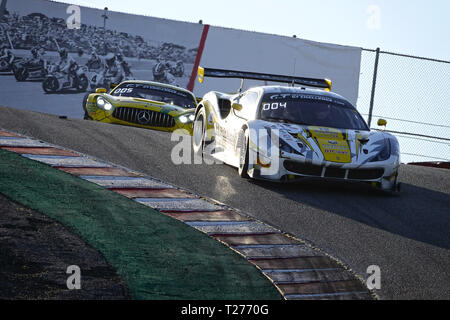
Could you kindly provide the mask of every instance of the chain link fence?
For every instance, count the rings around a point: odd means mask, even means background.
[[[377,50],[363,49],[361,63],[358,104],[358,109],[373,129],[384,129],[377,126],[378,119],[382,118],[388,121],[385,130],[392,133],[399,139],[402,161],[406,163],[415,162],[442,161],[450,162],[450,96],[447,92],[447,83],[450,78],[450,62],[439,60],[405,55]]]

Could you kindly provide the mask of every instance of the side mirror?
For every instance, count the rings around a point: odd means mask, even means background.
[[[95,92],[98,93],[105,93],[108,91],[104,88],[97,88]]]
[[[110,83],[110,89],[114,89],[117,85],[118,87],[118,84],[112,83]]]
[[[199,83],[203,83],[204,79],[204,68],[200,67],[198,67],[198,71],[197,76],[198,74],[198,79]]]
[[[237,111],[241,111],[243,107],[241,104],[237,103],[233,103],[231,107],[233,107],[231,108]]]
[[[387,125],[387,121],[384,119],[379,119],[377,123],[378,126],[385,126]]]

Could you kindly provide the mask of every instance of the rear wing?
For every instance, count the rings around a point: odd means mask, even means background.
[[[319,88],[323,89],[327,91],[331,91],[332,84],[331,80],[325,79],[318,79],[301,77],[281,75],[277,75],[240,71],[227,70],[208,68],[198,67],[198,82],[203,83],[205,77],[226,78],[248,79],[257,80],[285,83],[292,84],[290,85],[296,84],[309,87]]]

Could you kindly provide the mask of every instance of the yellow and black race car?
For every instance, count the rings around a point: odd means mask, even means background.
[[[192,132],[192,126],[196,104],[196,99],[192,92],[179,87],[156,82],[131,80],[125,81],[116,86],[108,93],[106,89],[100,88],[83,99],[83,108],[85,112],[84,119],[93,120],[109,123],[119,124],[171,132],[177,129],[186,129],[190,135]]]

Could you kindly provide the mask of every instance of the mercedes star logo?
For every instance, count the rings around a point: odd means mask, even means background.
[[[150,114],[149,112],[144,110],[144,111],[139,112],[137,119],[140,124],[145,125],[150,121]]]

